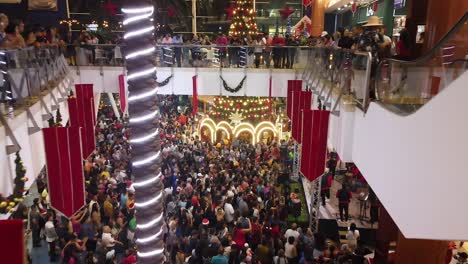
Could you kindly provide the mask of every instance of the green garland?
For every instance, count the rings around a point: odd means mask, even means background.
[[[246,79],[246,76],[244,76],[240,83],[234,88],[229,87],[229,86],[223,78],[224,77],[220,76],[221,80],[222,80],[224,89],[229,92],[232,93],[237,93],[242,88],[244,83]]]
[[[165,79],[165,80],[161,82],[157,82],[157,85],[158,87],[162,87],[168,84],[170,80],[173,76],[172,73],[170,76]]]

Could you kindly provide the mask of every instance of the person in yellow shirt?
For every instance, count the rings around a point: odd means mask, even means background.
[[[114,208],[113,206],[111,197],[108,195],[106,198],[106,199],[103,204],[104,213],[104,217],[107,219],[103,219],[108,221],[110,219],[114,216]]]
[[[104,171],[103,170],[99,176],[99,180],[108,180],[110,178],[110,174],[107,170],[106,168]]]

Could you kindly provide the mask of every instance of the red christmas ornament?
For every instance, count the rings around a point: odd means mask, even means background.
[[[225,108],[228,108],[229,105],[226,103],[224,105]]]
[[[176,14],[176,9],[173,5],[169,5],[167,8],[167,13],[168,17],[174,17]]]
[[[289,8],[289,6],[287,6],[283,9],[279,10],[279,12],[283,20],[286,20],[291,14],[295,12],[295,11]]]
[[[107,12],[112,15],[116,15],[117,14],[116,10],[119,6],[112,3],[112,0],[107,0],[107,2],[101,6],[103,7],[101,8],[107,9]]]
[[[378,2],[376,2],[378,1],[374,2],[372,8],[374,12],[377,12],[378,8]]]
[[[231,4],[229,7],[224,9],[224,11],[226,14],[226,20],[230,20],[232,17],[235,9],[233,5]]]
[[[238,109],[242,108],[241,107],[241,105],[240,104],[236,104],[235,108],[236,107]]]
[[[306,7],[310,5],[311,4],[311,0],[303,0],[303,5]]]

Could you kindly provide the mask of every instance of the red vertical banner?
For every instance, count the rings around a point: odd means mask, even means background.
[[[272,102],[273,104],[272,97],[272,77],[270,74],[269,81],[269,113],[272,114]]]
[[[94,115],[93,110],[94,102],[93,98],[89,98],[91,99],[85,100],[84,105],[83,112],[84,110],[84,133],[83,137],[87,138],[86,139],[86,149],[83,149],[83,157],[86,158],[95,150],[95,129],[94,118],[93,120]]]
[[[316,163],[315,167],[315,171],[313,175],[314,179],[318,178],[319,177],[324,173],[326,165],[327,144],[328,136],[329,118],[330,112],[328,111],[320,111],[320,120],[319,133],[318,138],[319,136],[318,148],[316,152],[317,157],[315,158]]]
[[[294,125],[295,125],[292,129],[298,131],[296,132],[297,138],[295,138],[298,143],[302,143],[302,131],[303,133],[302,125],[302,121],[303,121],[301,112],[305,109],[311,109],[312,92],[308,91],[300,91],[300,98],[299,105],[296,107],[299,107],[299,112],[297,118],[298,118]]]
[[[25,264],[25,247],[23,225],[23,220],[0,220],[0,246],[2,254],[2,263],[6,263]]]
[[[83,158],[87,158],[95,149],[95,129],[96,119],[94,99],[93,84],[80,84],[75,86],[76,90],[76,94],[78,113],[78,122],[77,126],[83,127],[82,144],[83,148],[82,150]]]
[[[126,91],[125,86],[125,82],[124,75],[122,74],[118,76],[119,80],[119,89],[120,105],[121,111],[124,113],[126,109],[127,92]]]
[[[300,112],[302,112],[302,137],[301,160],[301,165],[300,170],[304,176],[304,177],[308,178],[308,172],[311,160],[311,150],[310,146],[312,142],[312,131],[313,117],[314,111],[310,109],[304,109]]]
[[[69,218],[81,208],[85,205],[85,190],[83,174],[83,168],[80,138],[81,138],[81,127],[58,127],[56,128],[44,128],[43,131],[48,184],[51,208],[52,207]]]
[[[293,87],[293,80],[288,80],[287,85],[287,115],[291,120],[292,118],[292,105]]]
[[[193,108],[192,115],[195,116],[198,110],[198,100],[197,83],[197,75],[196,75],[192,77],[193,85]]]
[[[75,98],[69,98],[68,100],[67,98],[69,115],[70,125],[73,126],[79,126],[80,124],[78,116],[78,108],[77,99]]]
[[[303,100],[301,100],[302,93],[301,89],[297,89],[297,86],[295,86],[293,92],[292,105],[293,103],[292,112],[292,127],[291,125],[292,134],[293,138],[299,143],[301,142],[301,133],[300,128],[301,116],[301,112]]]
[[[328,133],[329,111],[319,110],[313,110],[312,128],[311,139],[311,143],[309,149],[310,153],[309,164],[307,171],[305,173],[305,177],[312,181],[321,176],[325,169],[325,163],[327,144]]]

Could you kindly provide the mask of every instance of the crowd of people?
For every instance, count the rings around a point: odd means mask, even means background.
[[[227,36],[221,33],[217,35],[211,34],[200,35],[160,34],[157,39],[158,63],[162,66],[202,66],[206,67],[215,65],[220,67],[293,68],[298,59],[299,47],[326,47],[336,49],[348,49],[372,52],[374,63],[378,63],[381,58],[395,56],[400,59],[406,60],[410,59],[410,50],[412,45],[408,31],[404,29],[400,32],[399,39],[394,42],[386,33],[385,27],[378,21],[371,21],[363,26],[357,25],[349,29],[342,28],[333,34],[323,31],[320,36],[311,36],[277,33],[273,34],[261,33],[253,36],[239,37]],[[55,46],[60,47],[71,65],[88,65],[101,64],[122,65],[121,37],[117,36],[111,40],[103,38],[93,31],[83,31],[76,34],[66,30],[60,34],[57,26],[45,28],[38,24],[32,25],[26,25],[20,20],[9,21],[8,16],[0,13],[0,48],[20,49],[30,46],[34,47]],[[100,44],[113,44],[113,46],[99,45]],[[183,47],[189,45],[193,47]]]
[[[253,145],[247,141],[236,139],[232,141],[222,140],[214,144],[202,141],[193,134],[195,124],[193,119],[181,111],[181,105],[188,101],[175,96],[165,96],[160,109],[162,114],[160,125],[161,152],[163,157],[162,168],[165,190],[165,213],[167,232],[164,237],[167,263],[234,263],[272,263],[276,264],[311,263],[363,263],[365,253],[359,245],[357,236],[345,246],[328,239],[321,233],[313,233],[308,227],[308,223],[294,221],[306,208],[301,206],[300,189],[290,190],[289,183],[292,163],[290,159],[293,148],[293,143],[283,140],[278,143],[275,139]],[[47,250],[52,263],[112,263],[123,264],[136,263],[135,232],[136,226],[134,189],[132,185],[131,148],[128,140],[131,134],[124,119],[116,118],[111,105],[101,105],[96,130],[97,149],[84,163],[87,202],[85,207],[69,219],[61,216],[49,206],[46,184],[41,178],[37,183],[41,195],[30,208],[19,209],[13,218],[30,219],[31,240],[36,250]]]

